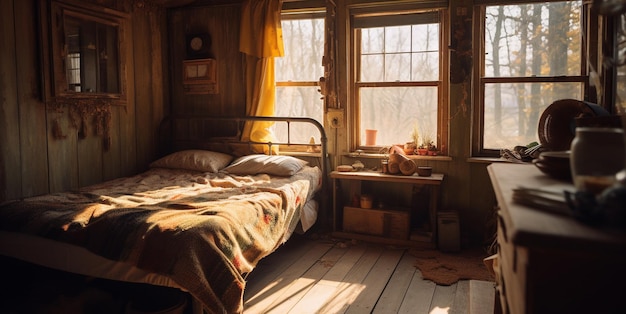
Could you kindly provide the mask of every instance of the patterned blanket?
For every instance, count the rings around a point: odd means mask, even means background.
[[[156,168],[136,176],[118,179],[73,192],[51,194],[5,204],[0,207],[0,229],[31,234],[77,245],[109,259],[132,264],[142,269],[168,276],[202,302],[206,309],[215,313],[237,313],[243,310],[244,275],[252,270],[260,259],[272,252],[287,239],[297,224],[304,202],[310,198],[319,186],[321,172],[318,168],[307,167],[291,178],[273,177],[262,175],[241,177]]]

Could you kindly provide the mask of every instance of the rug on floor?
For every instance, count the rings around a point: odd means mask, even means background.
[[[424,279],[430,280],[440,285],[450,285],[455,283],[459,280],[472,280],[495,281],[494,275],[489,270],[485,264],[484,259],[490,256],[484,249],[477,248],[471,249],[464,249],[459,252],[454,252],[446,253],[432,249],[411,249],[409,253],[416,257],[415,265],[421,272]]]

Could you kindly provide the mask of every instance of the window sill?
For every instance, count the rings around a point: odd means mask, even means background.
[[[500,162],[511,163],[505,159],[498,157],[471,157],[467,159],[468,163],[502,163]]]
[[[364,152],[360,153],[352,152],[343,156],[353,158],[376,159],[381,159],[388,158],[389,154],[371,153],[366,153]],[[452,161],[452,157],[448,156],[440,155],[431,156],[419,155],[406,155],[409,159],[416,160],[423,160],[446,161]]]

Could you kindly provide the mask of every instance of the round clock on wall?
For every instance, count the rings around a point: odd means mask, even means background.
[[[186,47],[187,53],[187,57],[191,59],[198,58],[205,58],[209,57],[209,51],[211,44],[211,39],[208,33],[201,33],[199,34],[191,34],[187,36],[187,43]]]

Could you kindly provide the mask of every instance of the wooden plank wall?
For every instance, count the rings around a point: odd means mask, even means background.
[[[42,67],[41,55],[47,48],[40,40],[39,0],[9,0],[0,2],[0,182],[0,202],[30,196],[73,189],[121,176],[130,175],[147,168],[148,163],[156,158],[158,125],[165,115],[168,95],[167,58],[166,16],[164,8],[144,1],[111,0],[106,2],[94,1],[130,14],[130,29],[127,33],[130,48],[127,56],[128,64],[128,103],[124,106],[112,106],[110,127],[111,147],[107,150],[104,145],[102,137],[97,135],[93,124],[87,124],[85,138],[80,138],[66,107],[57,110],[43,102]]]
[[[15,21],[12,13],[14,10],[13,1],[0,1],[0,11],[2,16],[0,23],[0,99],[1,103],[0,112],[0,172],[3,178],[0,181],[0,186],[1,192],[0,199],[12,199],[20,196],[22,188],[20,152],[19,151],[20,144],[19,137],[19,116],[17,104],[17,94],[16,67],[15,63],[16,55],[15,49],[3,49],[2,47],[12,47],[15,41],[15,32],[6,30],[13,30],[15,26]]]
[[[239,50],[239,37],[241,6],[240,1],[232,1],[232,3],[206,6],[196,6],[170,10],[168,32],[170,38],[171,66],[172,90],[172,112],[178,114],[199,114],[221,116],[238,116],[245,114],[245,86],[243,62],[243,55]],[[211,37],[210,57],[216,59],[217,66],[218,94],[190,95],[184,93],[182,81],[182,63],[186,58],[186,34],[208,33]]]

